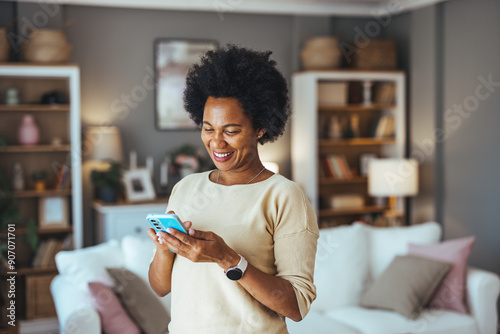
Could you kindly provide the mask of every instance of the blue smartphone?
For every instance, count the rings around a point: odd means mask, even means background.
[[[166,230],[170,227],[182,232],[187,233],[189,232],[177,215],[173,214],[158,214],[152,213],[148,214],[146,218],[156,232],[161,231],[168,233]]]

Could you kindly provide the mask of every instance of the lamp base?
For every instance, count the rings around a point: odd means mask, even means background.
[[[394,195],[389,198],[389,209],[385,211],[384,212],[384,217],[386,225],[391,227],[396,226],[400,226],[404,225],[404,213],[400,210],[397,209],[397,199]]]

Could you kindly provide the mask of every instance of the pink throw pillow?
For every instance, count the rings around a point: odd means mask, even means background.
[[[452,268],[441,283],[428,305],[430,308],[447,309],[466,314],[468,311],[465,301],[466,275],[468,258],[475,241],[475,236],[445,241],[437,244],[425,245],[409,244],[408,255],[415,255],[452,264]]]
[[[88,286],[92,296],[92,303],[100,315],[103,332],[107,334],[140,334],[140,330],[136,324],[131,319],[121,304],[118,298],[110,287],[98,282],[89,282]]]

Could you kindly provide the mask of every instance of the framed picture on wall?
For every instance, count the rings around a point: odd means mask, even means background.
[[[190,67],[195,63],[199,61],[201,55],[207,51],[217,49],[218,45],[217,41],[207,40],[169,39],[156,39],[154,48],[156,81],[155,82],[155,98],[156,126],[158,130],[184,130],[195,129],[196,125],[189,117],[183,106],[183,94],[185,87],[186,76]]]

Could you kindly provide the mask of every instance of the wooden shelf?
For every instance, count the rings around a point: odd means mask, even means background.
[[[38,232],[40,235],[57,234],[65,234],[70,233],[73,231],[73,227],[72,226],[68,226],[66,227],[46,228],[38,228]]]
[[[395,109],[397,105],[391,104],[353,104],[349,105],[332,105],[328,106],[324,105],[319,105],[318,108],[320,112],[361,112],[365,111],[369,112],[370,111],[391,110]]]
[[[17,276],[31,275],[44,274],[56,273],[58,272],[56,267],[54,266],[50,266],[52,267],[46,267],[34,268],[30,267],[22,268],[16,268],[16,270],[12,271],[17,273]],[[8,276],[7,272],[11,272],[3,268],[2,272],[2,276]]]
[[[34,112],[38,111],[42,112],[51,111],[55,111],[70,112],[70,105],[66,104],[60,104],[62,105],[55,104],[51,105],[47,104],[22,104],[20,105],[11,106],[9,105],[0,105],[0,112],[5,111]]]
[[[52,152],[68,152],[72,149],[70,145],[13,145],[9,146],[0,148],[0,153],[31,153]]]
[[[31,198],[42,197],[63,196],[68,196],[72,195],[72,190],[70,189],[65,189],[63,190],[52,190],[38,191],[34,190],[16,191],[14,192],[14,196],[18,198]]]
[[[356,208],[334,209],[323,209],[319,210],[319,217],[329,217],[333,216],[352,215],[366,214],[377,213],[381,213],[385,210],[388,209],[384,206],[364,206],[366,207]]]
[[[368,180],[367,177],[355,177],[342,179],[336,178],[328,178],[324,177],[319,179],[319,184],[322,185],[327,185],[348,184],[355,184],[359,183],[364,184],[362,183],[367,183]]]
[[[385,138],[364,138],[342,139],[322,139],[318,140],[318,144],[320,148],[330,147],[343,146],[371,146],[376,145],[395,144],[396,142],[395,138],[391,137]]]

